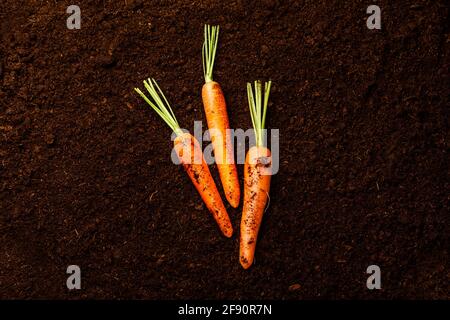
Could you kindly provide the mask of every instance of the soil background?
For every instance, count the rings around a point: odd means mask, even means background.
[[[0,298],[100,299],[113,298],[176,299],[392,299],[449,299],[449,170],[448,166],[449,72],[448,4],[444,1],[193,1],[33,1],[1,0],[0,11]],[[204,23],[221,24],[221,33],[214,75],[226,94],[232,128],[251,128],[245,88],[247,81],[272,79],[273,87],[268,114],[268,128],[280,128],[280,171],[272,180],[270,206],[265,214],[253,268],[243,271],[238,261],[238,232],[241,210],[228,209],[236,231],[233,239],[224,239],[182,168],[171,163],[171,131],[132,90],[150,75],[158,80],[183,127],[192,131],[194,120],[205,120],[200,96],[203,79],[201,56]],[[69,291],[66,287],[66,268],[73,263],[82,269],[82,290]],[[382,270],[382,290],[366,289],[366,268],[375,263]],[[382,8],[382,30],[368,30],[366,8],[373,3]],[[66,7],[78,3],[82,15],[81,30],[66,29]],[[210,167],[219,186],[216,167]]]

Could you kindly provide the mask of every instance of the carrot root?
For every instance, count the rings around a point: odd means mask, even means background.
[[[227,212],[208,167],[203,157],[203,154],[199,144],[195,137],[188,133],[182,133],[174,141],[174,147],[177,155],[184,167],[184,168],[198,192],[219,226],[220,229],[226,237],[231,237],[233,233],[233,229]]]
[[[256,146],[251,148],[247,153],[244,169],[244,200],[240,231],[240,263],[244,269],[248,269],[253,263],[258,234],[262,219],[266,206],[270,189],[272,159],[270,150],[261,146]]]
[[[229,122],[226,105],[223,93],[219,84],[213,80],[204,84],[202,90],[202,97],[206,116],[215,158],[225,196],[230,205],[235,208],[239,205],[240,197],[240,190],[237,170],[234,161],[234,155],[232,141],[229,132]]]

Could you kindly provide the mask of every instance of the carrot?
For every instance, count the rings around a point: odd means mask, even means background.
[[[236,208],[239,204],[240,198],[240,190],[238,176],[234,160],[234,152],[231,137],[228,130],[230,126],[228,117],[226,104],[223,92],[219,83],[214,81],[212,76],[214,63],[218,40],[219,26],[213,26],[205,25],[204,34],[204,39],[202,55],[205,83],[202,88],[202,98],[208,126],[213,147],[215,159],[226,198],[232,207]]]
[[[231,237],[233,232],[232,226],[229,217],[208,167],[204,159],[202,151],[198,142],[195,137],[188,133],[182,131],[179,125],[170,105],[155,80],[150,78],[143,83],[153,100],[152,102],[139,88],[135,88],[136,92],[147,102],[177,135],[174,141],[174,149],[181,163],[204,202],[216,221],[223,234],[227,237]]]
[[[244,168],[244,198],[243,209],[240,228],[240,262],[244,269],[248,269],[253,263],[258,234],[269,195],[271,178],[272,170],[271,172],[272,159],[270,150],[264,146],[263,139],[263,132],[265,125],[266,112],[271,85],[271,81],[265,84],[264,104],[262,109],[261,82],[255,81],[255,96],[253,93],[252,87],[250,83],[247,84],[247,89],[251,118],[255,133],[256,146],[251,147],[247,153]]]

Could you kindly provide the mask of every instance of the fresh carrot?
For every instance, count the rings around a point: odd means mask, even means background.
[[[233,232],[232,226],[227,212],[208,167],[204,159],[202,151],[196,138],[190,134],[182,131],[179,125],[170,105],[155,80],[150,78],[146,81],[144,81],[144,85],[153,101],[148,98],[139,88],[135,88],[136,91],[156,112],[177,135],[174,141],[174,149],[178,157],[184,168],[207,207],[212,214],[223,234],[227,237],[231,237]]]
[[[244,171],[244,201],[240,229],[240,262],[244,269],[249,268],[253,263],[258,233],[269,196],[270,185],[272,170],[271,172],[272,159],[270,150],[264,146],[263,136],[264,132],[267,107],[271,85],[271,81],[265,84],[264,102],[262,104],[262,89],[260,81],[255,81],[255,94],[249,82],[247,85],[247,89],[250,112],[255,134],[256,145],[250,148],[246,156]]]
[[[212,77],[215,57],[217,48],[219,30],[219,26],[213,26],[205,25],[204,34],[204,39],[202,55],[205,83],[202,89],[202,98],[214,153],[215,159],[226,198],[232,207],[236,208],[239,204],[240,198],[240,190],[238,176],[234,160],[234,154],[232,141],[229,132],[229,122],[226,104],[223,92],[219,83],[215,82]]]

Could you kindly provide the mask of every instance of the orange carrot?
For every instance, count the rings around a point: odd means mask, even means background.
[[[240,198],[240,190],[238,176],[234,160],[234,153],[232,141],[229,132],[229,122],[224,95],[219,83],[215,82],[212,77],[214,62],[217,46],[219,30],[219,26],[213,26],[205,25],[205,38],[203,46],[203,63],[205,82],[202,89],[202,98],[214,153],[215,159],[226,198],[232,207],[236,208],[239,204]]]
[[[248,269],[253,263],[258,234],[269,195],[271,177],[272,171],[271,172],[272,159],[270,150],[264,146],[263,139],[263,133],[271,82],[266,83],[265,87],[264,104],[262,109],[261,83],[258,80],[255,84],[255,97],[253,94],[251,84],[247,84],[248,97],[251,116],[255,134],[256,146],[251,147],[247,153],[244,168],[244,200],[240,231],[240,262],[244,269]]]
[[[216,186],[208,167],[203,157],[201,148],[196,138],[187,132],[176,137],[174,141],[175,150],[184,168],[204,202],[218,224],[223,234],[227,237],[231,237],[233,232],[232,226],[228,215]],[[201,155],[200,161],[195,161],[195,155]]]
[[[231,237],[233,232],[232,226],[227,212],[208,167],[204,159],[202,151],[198,142],[191,134],[183,132],[180,127],[170,105],[154,79],[148,79],[144,84],[150,95],[153,100],[152,102],[139,88],[134,88],[141,96],[158,114],[177,135],[174,141],[174,149],[178,157],[184,168],[204,202],[216,221],[223,234],[227,237]]]

